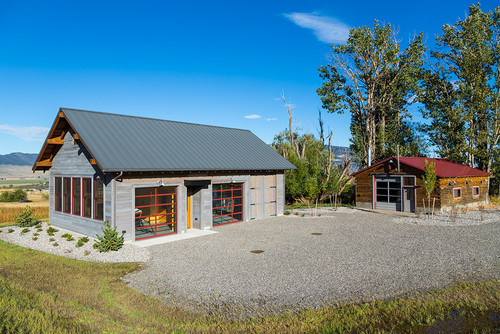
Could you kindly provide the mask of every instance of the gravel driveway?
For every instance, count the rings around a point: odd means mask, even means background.
[[[135,289],[198,311],[257,315],[263,312],[293,310],[305,307],[318,307],[332,302],[366,300],[404,295],[405,293],[439,287],[464,279],[500,278],[500,219],[495,223],[473,226],[419,226],[399,223],[388,215],[366,212],[356,212],[355,214],[339,213],[328,217],[306,218],[286,216],[216,227],[217,234],[149,247],[151,258],[143,270],[129,275],[124,279]],[[256,255],[251,250],[264,250]]]

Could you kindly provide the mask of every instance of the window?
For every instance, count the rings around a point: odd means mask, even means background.
[[[453,195],[454,199],[460,199],[462,196],[461,188],[453,188]]]
[[[415,184],[415,178],[413,177],[403,177],[404,182],[403,185],[406,186],[414,186]]]
[[[75,215],[81,215],[81,179],[79,178],[73,178],[72,183],[73,181],[72,189],[73,205],[73,209],[72,213]]]
[[[242,187],[241,183],[236,184],[230,183],[232,184],[214,184],[213,187],[212,198],[213,220],[213,226],[221,225],[231,223],[243,221],[243,214],[242,205],[243,207]]]
[[[472,189],[472,193],[473,197],[479,197],[480,194],[480,190],[479,186],[473,186]]]
[[[94,179],[94,194],[93,192],[94,201],[93,199],[94,205],[94,219],[103,220],[103,181],[100,179]]]
[[[63,179],[63,212],[67,213],[71,213],[71,178],[65,177]]]
[[[154,188],[137,188],[135,191],[135,236],[136,240],[171,234],[176,233],[176,187],[156,187]]]
[[[60,177],[55,177],[55,181],[54,198],[55,202],[54,203],[55,207],[55,211],[57,211],[61,212],[62,210],[62,178]]]
[[[91,218],[92,210],[91,205],[92,207],[92,179],[88,178],[84,178],[82,179],[83,187],[82,185],[83,193],[82,191],[83,216],[89,218]]]

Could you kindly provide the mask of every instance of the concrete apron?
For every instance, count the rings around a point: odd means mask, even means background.
[[[204,236],[212,234],[219,233],[212,230],[188,229],[186,233],[182,233],[153,238],[142,240],[136,241],[131,244],[141,247],[147,247],[166,243],[198,237]]]

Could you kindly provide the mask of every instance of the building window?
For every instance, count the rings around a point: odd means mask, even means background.
[[[230,184],[214,184],[212,194],[213,224],[213,226],[221,225],[230,223],[241,222],[243,219],[243,214],[242,207],[243,203],[242,190],[242,183],[232,183]]]
[[[461,188],[453,188],[453,198],[456,199],[460,199],[462,196]]]
[[[171,234],[176,233],[176,187],[156,187],[154,188],[137,188],[135,191],[135,238],[136,240]]]
[[[62,210],[62,178],[60,177],[55,177],[54,201],[55,207],[55,211],[57,211],[61,212]]]
[[[82,193],[83,215],[84,217],[91,218],[92,216],[92,179],[88,178],[83,178],[82,181],[83,184],[82,189],[83,189]]]
[[[63,177],[63,211],[66,213],[71,213],[71,178],[67,177]]]
[[[81,215],[81,179],[79,178],[73,178],[72,183],[73,181],[72,188],[73,205],[73,209],[72,213],[75,215]]]
[[[473,197],[479,197],[480,194],[480,190],[479,186],[473,186],[472,189],[472,193]]]
[[[94,219],[103,220],[103,181],[100,179],[94,179],[94,190],[93,194],[94,199],[93,204],[94,202]]]

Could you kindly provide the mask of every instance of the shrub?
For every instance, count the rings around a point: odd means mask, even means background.
[[[38,224],[38,223],[37,219],[33,216],[33,212],[28,205],[26,208],[17,215],[16,215],[14,220],[16,224],[20,226],[21,227],[31,227]]]
[[[53,242],[56,240],[54,238],[50,238],[49,241],[49,242]]]
[[[54,233],[60,231],[52,227],[50,227],[46,230],[48,235],[50,236],[54,236]]]
[[[290,215],[291,214],[289,210],[286,210],[284,213],[284,215]]]
[[[106,219],[106,223],[105,227],[102,227],[103,235],[101,236],[97,235],[97,240],[93,246],[93,247],[101,252],[117,251],[123,246],[124,240],[124,235],[119,236],[117,230],[116,232],[116,227],[112,229],[110,226],[108,218]]]
[[[23,189],[19,188],[13,191],[5,191],[0,193],[0,202],[18,202],[25,201],[27,197],[27,193]]]
[[[41,199],[44,200],[48,200],[49,198],[49,194],[47,193],[42,193],[41,195]]]
[[[37,237],[33,237],[33,238],[31,239],[35,241],[39,239]]]
[[[24,234],[29,232],[31,230],[28,228],[24,228],[21,232],[21,234]]]
[[[64,234],[60,236],[62,237],[60,238],[64,238],[68,241],[73,241],[75,240],[71,234],[67,233]]]
[[[82,246],[89,241],[89,238],[87,237],[81,237],[76,244],[76,247],[80,247]]]
[[[53,242],[53,246],[56,247],[59,245],[56,241],[54,244]]]
[[[10,229],[12,228],[8,229],[8,233],[10,233],[14,232],[14,229]]]

